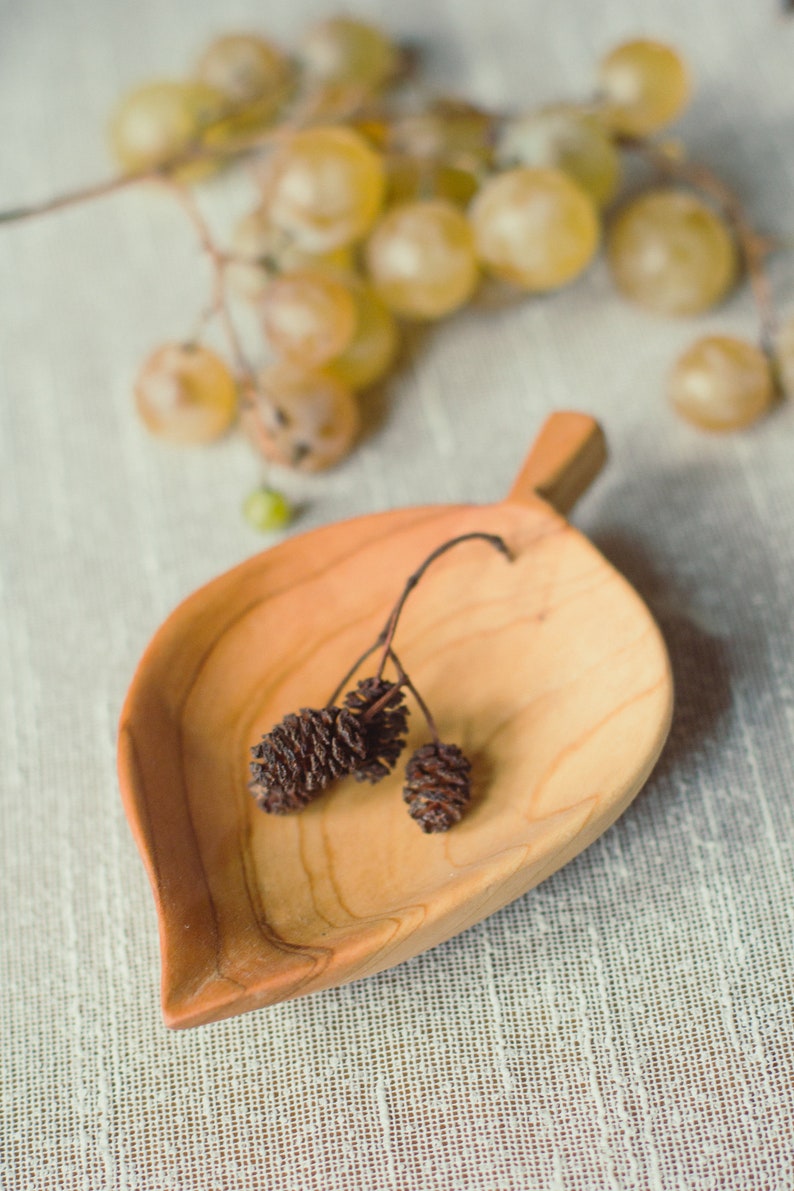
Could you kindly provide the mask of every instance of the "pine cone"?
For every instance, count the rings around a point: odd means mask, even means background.
[[[470,781],[471,763],[455,744],[425,744],[415,752],[408,763],[403,797],[409,808],[409,813],[426,833],[443,832],[459,822],[471,797]]]
[[[265,812],[281,814],[302,809],[325,789],[336,778],[352,773],[366,756],[366,732],[357,717],[343,708],[332,707],[318,710],[305,708],[298,714],[289,714],[251,749],[254,759],[250,766],[253,779],[251,789],[257,803]]]
[[[401,686],[372,676],[359,682],[355,691],[349,692],[345,698],[345,704],[360,722],[364,732],[366,752],[363,762],[356,767],[355,774],[356,780],[376,783],[391,772],[404,747],[409,710],[404,704],[404,692]],[[366,712],[382,699],[390,689],[394,691],[394,697],[369,719],[365,718]]]

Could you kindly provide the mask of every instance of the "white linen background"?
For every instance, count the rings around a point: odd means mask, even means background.
[[[206,272],[189,229],[166,196],[138,190],[0,231],[0,318],[2,586],[0,590],[0,763],[3,773],[3,1079],[0,1184],[4,1190],[438,1191],[781,1190],[794,1187],[792,693],[794,414],[790,405],[740,437],[705,437],[675,419],[663,401],[663,375],[674,355],[706,328],[755,334],[755,316],[746,289],[698,322],[665,322],[625,305],[610,288],[601,262],[573,289],[496,314],[465,313],[429,336],[394,382],[385,422],[339,470],[290,489],[311,502],[295,531],[358,513],[425,501],[489,501],[502,496],[543,416],[556,407],[593,411],[606,425],[612,462],[574,517],[647,599],[669,640],[678,689],[675,727],[660,766],[636,802],[602,839],[543,885],[466,933],[386,974],[214,1026],[174,1035],[160,1024],[157,926],[146,877],[122,813],[114,766],[115,723],[136,659],[163,617],[196,586],[263,546],[239,516],[240,499],[261,474],[245,443],[235,436],[209,450],[175,451],[148,439],[131,410],[131,378],[147,349],[189,330],[206,297]],[[354,7],[427,45],[431,82],[498,104],[529,105],[589,92],[595,59],[618,40],[641,32],[673,41],[690,57],[699,89],[681,128],[694,156],[722,172],[765,232],[794,236],[794,19],[784,23],[774,0],[616,0],[552,4],[545,0],[407,0]],[[140,80],[181,73],[218,31],[254,28],[294,43],[300,28],[330,7],[315,0],[261,6],[250,0],[139,0],[135,5],[88,0],[4,0],[0,6],[0,206],[44,197],[106,173],[105,116],[120,93]],[[774,263],[775,289],[794,306],[793,256]],[[225,190],[210,184],[201,199],[224,224]]]

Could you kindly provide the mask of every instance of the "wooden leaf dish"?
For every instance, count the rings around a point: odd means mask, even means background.
[[[254,557],[196,592],[159,629],[138,667],[120,718],[119,773],[125,808],[152,883],[160,926],[163,1014],[169,1027],[192,1027],[362,977],[398,963],[452,936],[529,890],[587,846],[611,824],[644,784],[664,743],[671,713],[672,685],[666,649],[651,616],[632,588],[563,517],[605,460],[602,432],[593,420],[581,414],[556,414],[546,423],[506,501],[490,506],[426,506],[361,517],[293,538]],[[502,534],[517,556],[512,564],[484,543],[466,542],[437,561],[407,603],[397,636],[398,653],[435,714],[442,738],[457,742],[473,760],[474,801],[464,820],[445,835],[422,835],[401,799],[402,767],[376,787],[341,781],[300,814],[278,817],[260,812],[247,789],[249,748],[287,712],[323,704],[351,663],[376,637],[407,576],[442,541],[474,530]],[[415,711],[406,756],[428,737]]]

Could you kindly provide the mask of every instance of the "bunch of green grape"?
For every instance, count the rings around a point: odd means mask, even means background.
[[[569,285],[587,269],[605,239],[607,262],[619,293],[653,311],[674,316],[698,314],[723,301],[742,273],[743,252],[729,213],[690,185],[658,184],[619,202],[623,151],[647,144],[682,113],[692,92],[688,68],[673,48],[640,39],[618,46],[600,62],[595,98],[584,104],[558,104],[522,114],[493,113],[461,100],[437,99],[410,107],[400,96],[403,54],[381,31],[352,18],[335,17],[311,27],[294,56],[251,34],[221,37],[206,50],[191,81],[150,84],[126,96],[112,120],[114,152],[126,171],[170,170],[180,182],[191,182],[235,158],[235,145],[265,132],[258,203],[230,232],[228,247],[219,254],[228,286],[254,309],[272,362],[246,379],[201,342],[166,344],[145,361],[135,388],[139,413],[152,432],[179,442],[206,442],[225,432],[239,416],[256,449],[270,462],[308,472],[331,467],[351,450],[360,428],[360,404],[396,363],[403,324],[445,319],[495,285],[511,295],[541,293]],[[699,339],[674,365],[669,383],[670,400],[681,415],[702,428],[728,430],[747,425],[769,409],[781,389],[794,389],[794,321],[785,326],[772,350],[725,335]],[[290,508],[278,492],[256,492],[245,505],[248,518],[263,529],[286,521]]]

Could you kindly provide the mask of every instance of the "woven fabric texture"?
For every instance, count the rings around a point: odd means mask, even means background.
[[[2,1102],[0,1186],[4,1191],[737,1191],[794,1189],[794,871],[793,758],[794,412],[790,405],[740,437],[706,437],[675,419],[663,400],[664,374],[677,353],[707,329],[755,336],[756,318],[747,288],[697,322],[661,321],[620,301],[599,261],[574,288],[497,313],[467,312],[411,346],[377,430],[339,470],[288,486],[307,506],[297,530],[364,512],[426,501],[491,501],[503,495],[541,421],[554,408],[582,408],[603,420],[612,460],[574,518],[639,590],[662,625],[675,667],[677,706],[671,740],[649,784],[609,833],[536,890],[450,942],[377,977],[210,1027],[173,1034],[160,1024],[157,928],[148,882],[121,809],[114,762],[116,718],[136,660],[163,617],[196,586],[262,547],[238,510],[260,467],[240,437],[200,451],[168,449],[147,437],[131,409],[131,377],[153,345],[189,334],[206,300],[208,276],[190,228],[167,194],[133,190],[0,231],[0,702],[2,789]],[[694,155],[726,177],[763,231],[789,240],[794,232],[794,25],[773,0],[607,0],[551,4],[544,0],[408,0],[355,7],[428,48],[427,73],[437,91],[462,91],[492,104],[527,106],[591,92],[597,56],[638,32],[673,41],[690,57],[698,92],[679,129]],[[317,0],[266,6],[247,0],[140,0],[134,5],[0,1],[0,206],[35,200],[105,175],[104,120],[117,96],[140,80],[183,73],[213,33],[253,27],[293,44],[302,26],[328,9]],[[199,198],[221,228],[249,197],[210,183]],[[775,293],[794,306],[794,255],[773,260]]]

